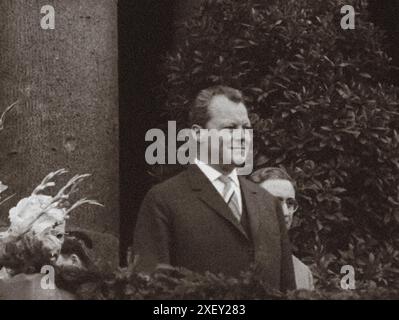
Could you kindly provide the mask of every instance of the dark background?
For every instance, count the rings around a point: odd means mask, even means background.
[[[118,6],[119,21],[118,25],[119,33],[119,77],[120,113],[120,240],[121,265],[126,262],[126,250],[132,240],[134,225],[137,211],[144,196],[151,184],[144,157],[146,145],[144,137],[147,130],[156,127],[158,115],[156,101],[153,90],[159,83],[160,76],[159,69],[161,56],[173,46],[174,30],[174,23],[178,2],[174,0],[121,0]]]

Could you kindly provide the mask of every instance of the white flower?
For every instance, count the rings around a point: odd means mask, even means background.
[[[9,213],[10,227],[10,231],[14,234],[20,234],[30,229],[38,233],[51,226],[64,223],[65,218],[65,209],[56,208],[56,203],[52,204],[52,208],[48,209],[38,220],[39,215],[47,208],[53,199],[51,196],[43,195],[30,195],[32,196],[20,200],[16,206],[10,209]]]
[[[35,189],[30,196],[19,201],[16,206],[9,210],[9,215],[10,225],[7,231],[0,233],[0,265],[2,260],[13,268],[18,265],[17,269],[22,270],[42,264],[55,263],[60,253],[64,240],[66,219],[72,211],[84,204],[102,205],[96,201],[83,198],[78,200],[71,204],[68,200],[70,195],[77,191],[77,186],[90,174],[76,175],[73,177],[53,196],[46,195],[42,194],[47,188],[56,186],[53,179],[68,172],[64,169],[60,169],[49,173]],[[0,182],[0,193],[8,188]],[[2,246],[3,243],[13,245],[10,251],[5,250],[8,246]]]

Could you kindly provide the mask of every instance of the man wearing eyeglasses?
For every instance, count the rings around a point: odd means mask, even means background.
[[[251,175],[251,179],[271,194],[280,200],[282,207],[287,228],[290,229],[293,221],[293,217],[298,208],[298,204],[295,195],[295,181],[289,176],[287,172],[280,168],[269,167],[257,170]],[[297,289],[301,289],[314,290],[313,277],[309,267],[307,266],[295,256],[293,255],[293,259],[295,278]]]

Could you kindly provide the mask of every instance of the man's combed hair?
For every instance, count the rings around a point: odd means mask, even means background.
[[[189,113],[189,127],[195,124],[205,127],[206,124],[209,120],[209,115],[208,108],[211,101],[213,97],[221,95],[236,103],[242,103],[244,100],[242,93],[239,90],[226,86],[219,85],[217,86],[210,87],[199,92],[190,108]]]
[[[62,246],[61,253],[67,255],[76,254],[81,260],[83,264],[86,268],[91,268],[94,266],[93,255],[91,251],[93,247],[92,241],[89,236],[82,232],[78,231],[71,231],[65,236],[65,240]]]
[[[286,180],[290,181],[294,186],[295,188],[296,184],[295,181],[291,177],[284,169],[276,167],[268,167],[266,168],[262,168],[257,170],[251,174],[250,178],[253,182],[257,183],[261,183],[267,180],[279,179]]]

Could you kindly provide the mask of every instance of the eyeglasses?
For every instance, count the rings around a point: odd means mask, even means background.
[[[282,204],[285,203],[289,211],[290,210],[292,212],[296,212],[299,207],[299,205],[295,198],[287,198],[285,199],[281,197],[277,197],[281,202]]]

